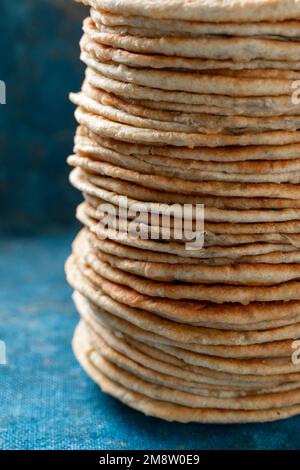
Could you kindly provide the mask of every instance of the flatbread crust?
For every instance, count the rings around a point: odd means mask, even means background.
[[[97,25],[105,25],[111,28],[124,28],[128,27],[138,29],[145,32],[147,31],[171,34],[176,34],[197,36],[202,35],[219,35],[242,36],[266,36],[286,38],[289,37],[299,38],[299,26],[298,21],[288,20],[290,21],[265,22],[261,21],[256,23],[252,22],[240,23],[236,23],[230,22],[226,23],[222,22],[214,23],[191,21],[169,19],[149,18],[145,22],[145,17],[129,15],[124,16],[120,14],[110,12],[91,8],[91,16]]]
[[[77,209],[76,216],[85,227],[72,244],[72,254],[66,263],[67,279],[75,291],[73,297],[81,319],[73,340],[74,352],[85,369],[104,391],[146,414],[169,420],[226,423],[272,421],[300,413],[300,365],[292,359],[300,332],[300,157],[300,109],[294,100],[300,75],[299,55],[300,49],[300,0],[192,0],[187,3],[180,0],[145,0],[81,0],[91,7],[91,17],[84,20],[84,34],[80,44],[82,61],[88,66],[81,92],[69,95],[76,107],[75,116],[78,123],[73,154],[67,161],[74,169],[70,176],[71,183],[83,193],[84,201]],[[197,227],[195,204],[204,204],[203,247],[187,251],[186,242]],[[176,224],[183,211],[178,204],[191,204],[189,231],[181,234]],[[150,210],[158,215],[152,228],[146,215]],[[125,200],[139,212],[124,214]],[[114,221],[122,227],[117,231],[106,226]],[[146,239],[134,237],[133,231],[148,235]],[[167,205],[177,204],[170,218]]]
[[[95,356],[88,341],[85,330],[80,325],[75,334],[73,342],[73,347],[75,354],[79,361],[90,376],[98,383],[102,390],[117,398],[133,408],[140,410],[146,414],[166,419],[172,421],[189,422],[189,421],[222,423],[237,422],[271,421],[277,419],[283,419],[293,415],[299,413],[299,405],[295,405],[279,409],[279,408],[257,411],[233,411],[212,409],[194,408],[190,408],[172,404],[164,401],[151,399],[142,394],[125,388],[124,386],[108,377],[99,368],[100,363],[104,367],[104,361],[99,361],[97,355]],[[106,373],[112,377],[112,373],[106,368]],[[131,376],[129,381],[133,382]],[[93,353],[93,359],[90,357]]]
[[[220,23],[224,22],[241,23],[266,21],[270,22],[274,22],[300,18],[300,4],[298,0],[230,0],[225,2],[221,0],[193,0],[188,2],[188,7],[180,0],[167,0],[163,4],[158,0],[148,0],[141,3],[139,0],[77,0],[86,5],[91,6],[96,9],[103,10],[112,13],[127,16],[136,16],[149,17],[153,19],[173,19]]]

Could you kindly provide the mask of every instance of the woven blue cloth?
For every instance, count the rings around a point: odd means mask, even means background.
[[[0,449],[143,449],[147,450],[190,449],[299,449],[300,417],[278,422],[261,425],[181,425],[143,416],[100,392],[99,388],[87,377],[75,360],[70,345],[72,334],[78,318],[71,300],[71,290],[66,283],[63,268],[64,261],[69,253],[72,234],[50,235],[32,238],[0,239],[0,339],[6,341],[9,365],[0,367]]]

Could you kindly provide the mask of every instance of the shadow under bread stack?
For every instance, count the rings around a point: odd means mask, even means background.
[[[165,0],[83,0],[91,8],[90,15],[84,22],[80,56],[87,67],[81,92],[71,96],[78,124],[73,155],[67,159],[73,169],[70,176],[71,183],[83,193],[84,202],[77,208],[77,217],[84,226],[73,244],[73,252],[66,264],[67,279],[74,289],[74,301],[81,317],[73,342],[75,354],[85,370],[105,392],[147,415],[180,422],[227,423],[272,421],[300,413],[300,365],[295,354],[300,331],[300,158],[300,0],[211,0]],[[198,234],[197,205],[204,205],[204,246],[188,247],[189,234]],[[189,231],[179,231],[179,208],[189,207]],[[149,220],[149,212],[157,214]]]

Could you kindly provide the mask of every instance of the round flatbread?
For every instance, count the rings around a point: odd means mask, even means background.
[[[298,0],[260,0],[258,8],[257,0],[249,0],[245,1],[237,0],[230,0],[226,2],[219,0],[192,0],[187,5],[180,0],[169,0],[163,4],[157,0],[148,0],[141,3],[139,0],[79,0],[85,4],[91,6],[95,9],[125,16],[140,16],[155,19],[169,19],[221,23],[225,22],[242,23],[266,21],[271,22],[281,21],[291,19],[300,19],[300,6]]]

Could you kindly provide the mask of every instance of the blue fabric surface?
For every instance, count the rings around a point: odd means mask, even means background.
[[[77,315],[70,298],[71,291],[66,284],[63,268],[63,264],[70,250],[72,234],[52,235],[30,238],[0,239],[0,338],[7,343],[8,365],[0,367],[0,449],[148,449],[300,449],[300,417],[269,424],[222,426],[168,423],[141,415],[100,392],[98,388],[83,372],[73,356],[70,344],[73,330],[77,321]]]

